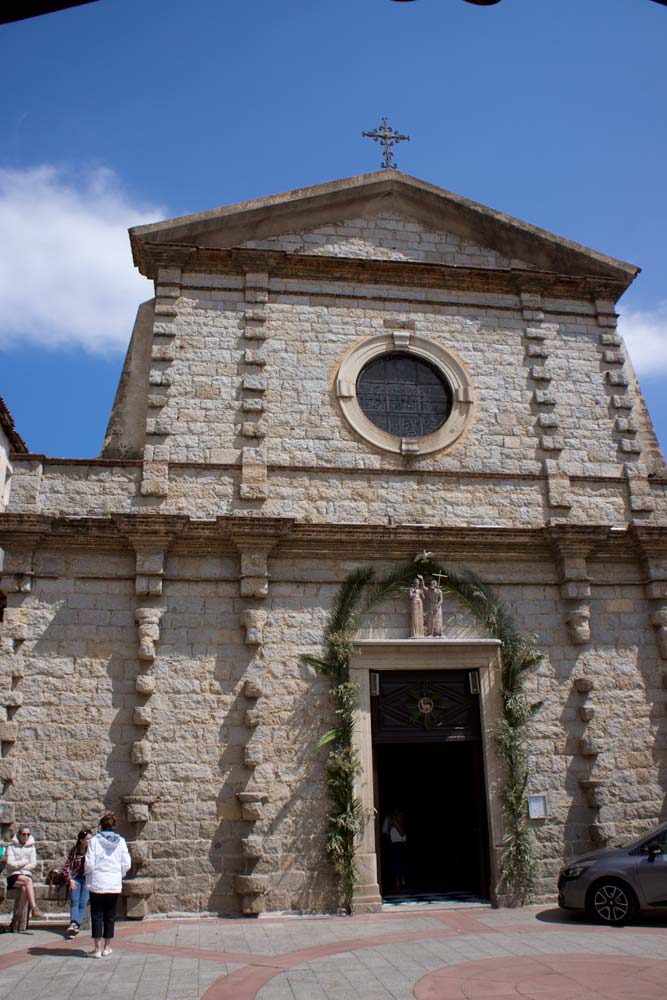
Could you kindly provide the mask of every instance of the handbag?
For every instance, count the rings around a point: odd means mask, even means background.
[[[64,888],[66,896],[69,888],[69,881],[63,873],[57,869],[52,869],[47,873],[46,880],[46,885],[55,888],[58,895],[60,895],[60,891]]]

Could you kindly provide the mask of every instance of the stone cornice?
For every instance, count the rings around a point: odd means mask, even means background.
[[[601,298],[615,302],[627,287],[627,281],[593,274],[571,275],[521,268],[495,269],[414,262],[297,254],[274,250],[239,248],[213,248],[164,243],[141,242],[135,245],[135,263],[143,275],[156,281],[160,268],[175,268],[189,272],[240,275],[250,272],[263,272],[277,278],[301,279],[306,281],[379,284],[419,288],[440,289],[459,292],[474,291],[483,293],[518,295],[522,293],[539,294],[551,298],[595,300]]]
[[[29,514],[5,514],[0,516],[0,545],[21,547],[37,545],[46,540],[52,545],[136,551],[137,546],[170,545],[170,551],[180,554],[199,552],[236,554],[240,549],[258,547],[296,558],[328,557],[402,559],[424,549],[447,553],[449,558],[459,560],[470,558],[552,559],[557,552],[585,550],[592,558],[636,559],[640,538],[643,546],[667,550],[667,526],[631,526],[619,529],[601,525],[562,524],[536,528],[408,525],[321,524],[301,523],[289,518],[268,518],[248,516],[222,516],[208,520],[189,519],[185,516],[143,513],[139,515],[111,515],[107,517],[63,517]]]

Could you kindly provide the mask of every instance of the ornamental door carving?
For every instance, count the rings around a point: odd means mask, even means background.
[[[371,673],[371,710],[373,743],[478,741],[481,735],[478,699],[478,676],[476,671],[458,670],[436,671],[391,671]]]

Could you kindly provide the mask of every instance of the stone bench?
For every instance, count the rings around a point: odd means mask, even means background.
[[[148,899],[153,895],[155,886],[154,879],[148,878],[134,878],[124,880],[122,886],[122,895],[125,899],[125,915],[130,919],[141,919],[148,914]],[[35,882],[34,887],[36,902],[40,903],[49,902],[56,902],[61,904],[61,910],[69,911],[69,898],[64,886],[53,886]],[[20,892],[19,889],[6,890],[6,881],[2,878],[0,888],[0,901],[6,898],[15,901],[11,919],[13,920]],[[20,930],[26,929],[27,923],[27,908],[24,908]]]
[[[60,887],[37,883],[34,883],[34,887],[35,897],[38,902],[43,902],[52,901],[61,903],[65,909],[69,909],[67,896],[64,890],[64,887]],[[5,882],[3,887],[4,891],[4,897],[15,902],[14,904],[10,920],[14,922],[16,913],[16,909],[20,895],[20,889],[16,888],[7,891]],[[26,930],[28,926],[28,906],[24,907],[20,925],[16,928],[19,932]]]

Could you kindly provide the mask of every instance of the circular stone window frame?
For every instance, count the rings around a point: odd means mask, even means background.
[[[450,448],[460,437],[471,422],[475,398],[472,380],[463,362],[451,351],[425,338],[406,331],[369,338],[353,346],[344,357],[336,373],[335,390],[343,416],[356,434],[377,448],[396,454],[407,455],[424,455]],[[419,437],[407,437],[390,434],[375,425],[362,410],[357,398],[356,387],[360,373],[368,363],[382,356],[396,353],[407,354],[430,364],[450,386],[452,394],[452,407],[448,418],[435,432]]]

